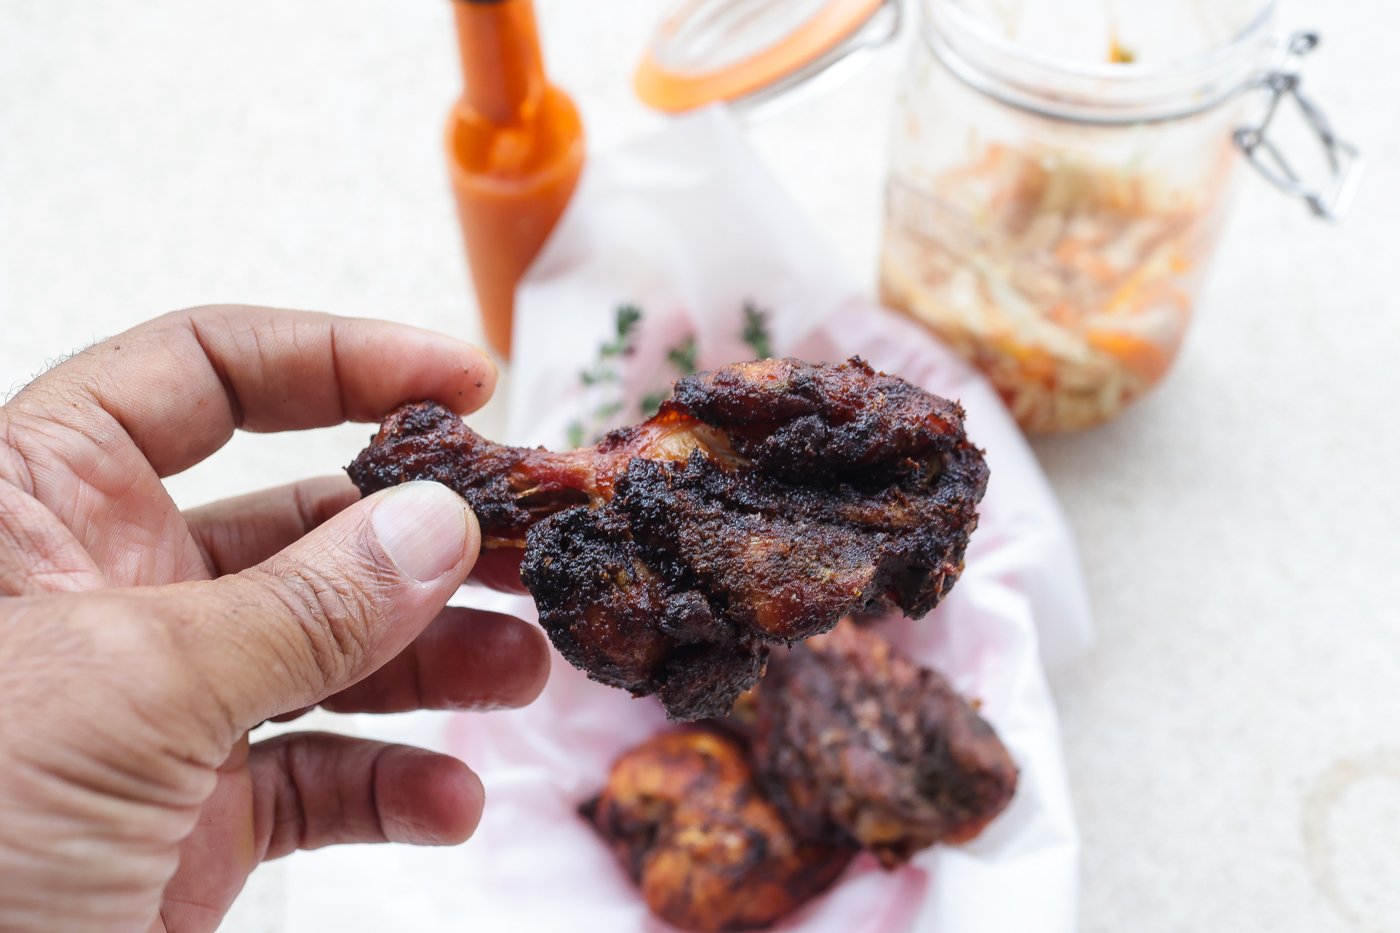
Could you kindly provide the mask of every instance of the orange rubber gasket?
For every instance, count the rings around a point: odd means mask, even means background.
[[[657,62],[654,46],[648,49],[634,76],[634,87],[640,98],[648,105],[667,112],[679,112],[721,100],[730,101],[758,90],[806,66],[832,50],[854,33],[874,15],[887,0],[832,0],[793,32],[774,44],[730,65],[708,71],[682,72],[668,69]]]

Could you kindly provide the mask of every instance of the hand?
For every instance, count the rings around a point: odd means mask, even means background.
[[[427,397],[468,412],[490,396],[495,371],[478,350],[404,325],[232,306],[170,314],[89,349],[35,380],[0,411],[0,930],[198,931],[214,929],[257,863],[300,849],[349,842],[459,843],[475,830],[484,796],[477,777],[457,760],[414,748],[304,732],[249,745],[248,730],[265,720],[317,704],[340,712],[521,706],[537,695],[548,672],[548,647],[537,629],[509,617],[442,607],[473,567],[480,542],[475,520],[462,499],[436,483],[412,483],[364,499],[343,478],[315,480],[180,513],[160,481],[203,460],[236,430],[275,431],[377,419],[400,402]]]

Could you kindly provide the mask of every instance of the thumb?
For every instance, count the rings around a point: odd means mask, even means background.
[[[432,482],[414,482],[387,489],[354,504],[272,558],[248,570],[197,586],[184,597],[208,601],[197,614],[210,622],[196,649],[205,678],[238,729],[245,729],[276,714],[315,703],[365,677],[398,654],[432,621],[475,564],[480,540],[476,520],[464,501],[446,487]]]

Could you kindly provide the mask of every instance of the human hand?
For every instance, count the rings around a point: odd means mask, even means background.
[[[548,647],[538,630],[509,616],[442,608],[476,563],[480,533],[464,501],[437,483],[411,483],[362,500],[345,478],[314,480],[180,513],[160,482],[213,454],[238,428],[266,432],[377,419],[400,402],[428,397],[465,413],[485,402],[495,382],[492,364],[466,344],[405,326],[293,312],[227,306],[170,314],[82,352],[34,381],[0,409],[0,819],[0,930],[190,931],[214,929],[257,863],[295,850],[349,842],[457,843],[471,836],[484,795],[476,775],[455,759],[418,749],[315,733],[294,733],[249,745],[248,731],[262,721],[317,705],[340,712],[520,706],[537,696],[548,673]]]

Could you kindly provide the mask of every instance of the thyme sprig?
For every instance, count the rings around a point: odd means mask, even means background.
[[[697,343],[694,335],[690,335],[667,351],[667,360],[677,374],[677,378],[697,373]],[[644,394],[639,402],[639,413],[642,418],[648,418],[657,413],[661,404],[669,397],[672,388],[669,386]]]
[[[768,359],[772,357],[771,333],[769,329],[768,313],[751,301],[746,301],[743,309],[744,321],[740,339],[753,351],[755,359]]]
[[[622,376],[619,362],[634,351],[636,336],[643,314],[639,307],[629,303],[618,307],[615,318],[614,335],[600,346],[594,363],[579,373],[580,384],[587,390],[605,386],[612,387],[613,396],[597,403],[586,415],[571,422],[567,428],[569,444],[574,447],[596,442],[608,429],[609,423],[626,408],[621,397]],[[671,393],[671,381],[698,372],[698,347],[695,335],[690,334],[666,352],[666,359],[675,374],[666,386],[642,395],[638,402],[638,414],[644,419],[653,416]],[[767,312],[749,300],[744,303],[741,339],[758,360],[772,357],[772,344]]]
[[[579,373],[579,381],[585,389],[602,385],[621,385],[620,360],[633,352],[636,333],[642,317],[642,310],[634,304],[627,303],[617,307],[614,323],[614,335],[599,347],[597,358],[593,364]],[[572,421],[567,428],[568,443],[574,447],[579,447],[604,433],[608,421],[622,411],[623,404],[620,398],[612,398],[599,403],[583,417]]]

